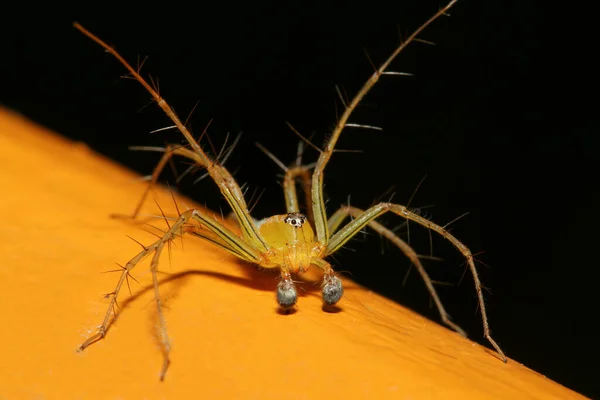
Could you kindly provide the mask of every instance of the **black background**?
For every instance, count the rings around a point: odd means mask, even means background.
[[[595,46],[585,17],[592,11],[542,8],[530,1],[488,3],[464,1],[420,36],[437,45],[413,44],[393,63],[392,70],[411,72],[415,77],[384,77],[351,119],[355,122],[383,126],[384,132],[347,130],[338,146],[364,152],[335,154],[325,174],[329,213],[350,199],[354,206],[367,207],[391,189],[395,202],[406,204],[422,178],[427,176],[410,205],[442,225],[469,211],[468,215],[452,225],[452,232],[479,255],[481,279],[491,292],[486,294],[492,332],[507,355],[575,390],[592,397],[599,394],[594,379],[600,375],[596,329],[597,241],[599,191],[595,172],[596,154],[592,61]],[[132,63],[148,54],[144,73],[159,78],[161,93],[184,119],[198,102],[189,124],[197,135],[212,118],[210,136],[218,147],[227,133],[243,132],[241,143],[227,164],[240,182],[263,194],[252,213],[258,218],[286,212],[277,176],[281,171],[253,145],[257,140],[288,164],[294,160],[298,138],[284,125],[287,120],[319,145],[332,127],[341,107],[334,88],[337,83],[351,97],[373,71],[363,49],[377,65],[398,45],[398,33],[408,34],[437,10],[440,3],[432,1],[408,1],[393,5],[363,1],[352,8],[327,5],[186,5],[174,3],[159,9],[149,5],[132,12],[119,6],[93,9],[34,9],[16,13],[2,24],[1,103],[146,175],[159,159],[156,153],[129,152],[127,146],[182,141],[176,132],[147,133],[171,124],[137,83],[120,78],[124,68],[70,25],[75,19],[118,49]],[[334,257],[336,267],[357,281],[438,321],[437,312],[429,306],[426,290],[415,273],[401,286],[409,262],[374,234],[360,235]],[[426,263],[433,277],[456,285],[438,287],[451,316],[478,341],[484,343],[471,279],[458,283],[463,271],[461,256],[447,242],[433,237],[434,254],[445,261]],[[218,193],[207,180],[194,187],[189,178],[180,190],[215,209],[223,204]],[[410,240],[419,253],[429,253],[429,234],[411,223]],[[402,221],[386,215],[382,220],[395,227]],[[307,162],[317,159],[310,148],[304,155]],[[133,204],[124,204],[121,212],[130,211]]]

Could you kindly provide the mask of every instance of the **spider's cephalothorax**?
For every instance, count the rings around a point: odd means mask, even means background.
[[[282,215],[276,215],[261,221],[257,224],[260,233],[267,243],[270,249],[257,264],[269,268],[278,268],[282,271],[281,280],[278,285],[276,295],[278,304],[284,308],[289,308],[297,303],[297,293],[292,280],[291,274],[300,274],[307,271],[309,267],[316,262],[320,264],[327,248],[316,240],[313,229],[307,221],[307,217],[297,211]],[[322,296],[325,304],[332,305],[336,303],[341,299],[343,292],[341,280],[334,275],[330,269],[326,271],[322,287]]]
[[[431,280],[414,250],[391,230],[376,221],[379,216],[389,212],[437,233],[450,242],[465,258],[474,280],[483,322],[484,334],[505,362],[506,357],[491,336],[480,282],[471,251],[442,226],[434,223],[401,205],[382,202],[364,210],[348,205],[327,216],[323,194],[324,170],[334,152],[338,140],[345,128],[373,128],[369,126],[347,122],[355,108],[384,75],[407,75],[388,70],[389,65],[409,43],[418,41],[417,36],[430,24],[445,13],[458,0],[451,0],[396,48],[393,52],[369,78],[350,102],[343,101],[343,112],[320,152],[318,160],[307,167],[299,164],[289,169],[273,155],[266,152],[285,172],[283,184],[287,214],[273,216],[258,222],[252,218],[241,188],[221,162],[208,155],[173,110],[157,91],[110,46],[78,24],[74,26],[100,45],[120,61],[134,78],[143,85],[185,138],[189,146],[169,145],[157,149],[164,153],[153,173],[147,190],[131,217],[136,217],[151,187],[170,158],[176,155],[192,161],[195,168],[203,168],[218,187],[231,208],[242,233],[232,230],[222,221],[199,209],[183,211],[165,234],[151,245],[147,246],[127,263],[114,291],[110,294],[110,304],[104,320],[97,333],[80,345],[80,351],[103,337],[112,322],[118,296],[132,269],[143,259],[152,254],[151,269],[165,358],[161,374],[162,380],[169,364],[170,345],[159,292],[158,269],[159,259],[165,246],[176,237],[188,233],[204,238],[240,259],[268,268],[279,268],[281,278],[276,290],[276,298],[282,308],[295,306],[298,297],[291,274],[304,273],[310,266],[323,270],[322,297],[326,305],[336,304],[343,295],[342,283],[325,259],[334,253],[359,232],[368,227],[389,240],[408,257],[422,278],[445,324],[464,335],[464,331],[451,321],[440,300]],[[300,214],[296,189],[296,180],[301,180],[306,196],[307,216]],[[344,225],[346,218],[353,219]],[[158,150],[150,147],[141,149]]]
[[[314,232],[309,223],[304,223],[307,219],[301,214],[295,213],[276,215],[259,222],[258,227],[260,233],[268,245],[269,250],[263,254],[259,264],[264,267],[271,268],[275,267],[282,268],[291,273],[302,273],[308,270],[311,264],[313,259],[322,259],[324,250],[324,246],[315,240]]]

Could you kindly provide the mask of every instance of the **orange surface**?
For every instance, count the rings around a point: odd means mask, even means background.
[[[503,364],[494,353],[345,279],[346,292],[337,313],[323,313],[318,288],[304,283],[297,312],[290,315],[278,314],[274,297],[276,275],[236,262],[228,255],[193,237],[173,248],[171,264],[165,255],[162,264],[164,283],[160,286],[166,300],[166,318],[173,346],[172,363],[164,382],[158,380],[162,359],[147,261],[132,272],[141,284],[133,283],[134,299],[127,302],[128,292],[123,293],[120,317],[104,339],[80,353],[74,351],[102,320],[107,303],[102,294],[112,291],[118,274],[101,272],[117,268],[113,262],[125,262],[140,249],[126,234],[148,244],[154,239],[141,225],[107,217],[114,212],[130,212],[144,189],[132,173],[96,155],[85,146],[62,139],[9,112],[0,110],[0,218],[2,225],[0,232],[0,307],[3,315],[0,330],[0,399],[106,399],[219,398],[302,399],[316,398],[425,399],[575,399],[583,397],[513,361]],[[157,189],[153,195],[170,212],[174,211],[169,194]],[[192,207],[192,201],[179,198],[179,203]],[[150,202],[145,212],[157,214]]]

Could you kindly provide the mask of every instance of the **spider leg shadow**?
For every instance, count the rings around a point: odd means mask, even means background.
[[[274,270],[270,270],[252,265],[240,263],[239,267],[243,269],[245,276],[241,277],[231,275],[224,273],[212,271],[192,270],[187,270],[175,273],[170,273],[165,277],[161,278],[158,286],[163,287],[170,284],[175,284],[164,297],[173,298],[180,289],[194,277],[213,278],[228,282],[235,285],[241,285],[255,290],[275,292],[277,275]],[[144,295],[153,290],[153,285],[150,283],[145,285],[119,304],[120,310],[113,322],[114,323],[119,315],[125,310],[134,302]],[[299,279],[298,283],[302,284],[303,290],[299,290],[299,296],[304,297],[311,295],[317,295],[318,288],[311,280]],[[291,315],[297,312],[297,308],[283,309],[276,307],[276,312],[282,315]],[[327,312],[338,312],[342,310],[336,306],[324,306],[323,310]],[[163,270],[161,274],[166,274]]]
[[[267,291],[274,291],[275,287],[271,274],[261,273],[257,271],[247,277],[238,277],[219,272],[195,270],[188,270],[175,273],[170,273],[159,281],[159,286],[162,287],[170,283],[176,284],[177,291],[192,278],[197,276],[214,278],[229,282],[233,284],[245,286],[256,290]],[[147,293],[153,290],[153,285],[150,283],[134,293],[120,304],[121,312],[138,299]],[[162,270],[160,273],[165,274]]]

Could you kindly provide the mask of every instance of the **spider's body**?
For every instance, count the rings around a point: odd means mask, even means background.
[[[275,268],[277,267],[286,269],[292,273],[302,273],[308,270],[311,264],[313,259],[322,259],[325,248],[315,240],[313,229],[302,214],[287,214],[283,215],[276,215],[258,222],[259,231],[270,247],[270,251],[262,256],[265,258],[259,262],[260,267]]]
[[[103,337],[111,324],[117,297],[131,270],[145,257],[152,255],[151,268],[165,357],[161,377],[163,378],[169,363],[170,344],[162,311],[158,280],[158,267],[160,256],[166,244],[176,237],[187,233],[204,238],[239,258],[266,268],[279,268],[280,281],[276,289],[277,302],[283,309],[296,305],[297,294],[291,274],[301,274],[313,266],[323,271],[322,292],[323,302],[328,305],[336,304],[343,295],[342,283],[326,259],[364,228],[369,227],[396,245],[410,260],[423,279],[444,323],[465,336],[464,331],[450,320],[427,273],[414,250],[391,230],[375,221],[382,214],[389,212],[420,225],[439,234],[453,244],[465,258],[474,280],[482,316],[485,336],[506,362],[506,357],[490,335],[480,282],[470,250],[444,228],[398,204],[380,203],[365,210],[346,205],[328,217],[323,196],[324,171],[344,128],[368,128],[368,126],[349,123],[348,119],[362,99],[383,75],[403,75],[387,70],[393,59],[431,23],[446,12],[457,0],[452,0],[405,40],[371,76],[350,102],[343,102],[345,109],[315,163],[308,166],[299,165],[289,168],[263,149],[286,172],[283,184],[287,213],[257,221],[252,218],[240,186],[218,159],[210,158],[172,109],[153,87],[112,48],[78,24],[74,26],[100,45],[120,61],[135,79],[144,86],[186,139],[189,146],[171,145],[158,149],[165,154],[153,172],[148,191],[170,158],[176,155],[189,159],[198,167],[206,169],[207,173],[218,187],[231,208],[241,230],[240,234],[227,227],[223,222],[200,210],[194,209],[183,212],[164,235],[151,245],[145,247],[123,267],[123,272],[111,297],[108,311],[98,332],[80,345],[80,351]],[[306,216],[300,213],[296,189],[297,181],[301,181],[306,195]],[[148,190],[132,215],[137,216]],[[347,218],[353,219],[342,227]]]
[[[321,265],[326,248],[315,239],[314,231],[304,215],[299,213],[290,213],[282,215],[276,215],[257,222],[260,233],[268,244],[270,248],[269,252],[261,255],[262,257],[258,264],[263,267],[270,268],[279,268],[282,272],[282,278],[277,289],[277,300],[279,305],[285,309],[296,304],[297,294],[290,274],[301,274],[307,271],[311,265]],[[338,302],[343,292],[340,279],[329,273],[330,279],[323,286],[323,299],[326,304],[334,304]]]

